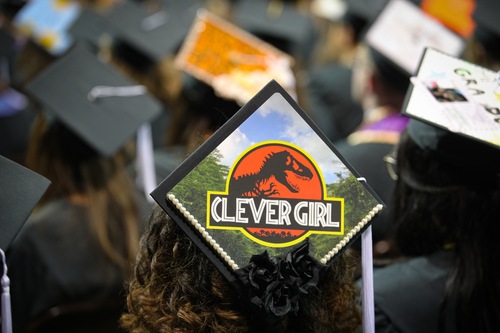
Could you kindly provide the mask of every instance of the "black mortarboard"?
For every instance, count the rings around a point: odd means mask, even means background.
[[[292,55],[301,57],[307,61],[311,55],[313,48],[318,36],[317,31],[311,17],[298,11],[293,4],[281,1],[255,0],[242,0],[234,5],[234,22],[243,29],[255,35],[285,52]]]
[[[500,11],[500,2],[496,0],[476,0],[476,8],[473,14],[473,18],[476,24],[474,32],[474,37],[483,44],[487,52],[494,54],[496,57],[500,58],[500,23],[499,19]]]
[[[19,30],[50,53],[57,56],[63,54],[74,43],[67,30],[80,14],[81,8],[76,1],[37,0],[28,2],[15,16],[13,23]]]
[[[12,161],[0,155],[0,248],[5,252],[13,240],[50,184],[49,180],[27,168]]]
[[[459,55],[463,50],[465,43],[463,39],[442,25],[437,20],[426,14],[414,3],[406,0],[389,0],[375,20],[371,24],[364,37],[366,44],[370,46],[392,62],[404,72],[408,77],[415,73],[420,58],[423,52],[425,47],[433,47],[437,49],[441,49],[454,55]]]
[[[274,293],[264,285],[257,292],[248,280],[248,269],[260,270],[263,261],[269,269],[269,283],[281,283],[287,291],[287,300],[293,303],[292,308],[296,309],[301,287],[305,291],[316,283],[321,272],[328,265],[354,241],[383,207],[379,200],[369,187],[364,183],[305,113],[276,81],[271,81],[154,190],[151,195],[157,202],[221,272],[253,305],[271,315],[284,315],[288,310],[278,314],[263,299]],[[298,278],[290,281],[278,278],[289,273]],[[303,259],[312,264],[306,268],[295,261]],[[287,271],[285,266],[297,268],[300,273]],[[348,183],[352,190],[344,191]]]
[[[117,52],[122,52],[123,58],[129,56],[133,58],[139,55],[142,57],[137,60],[131,59],[132,62],[148,61],[151,63],[156,63],[166,56],[176,53],[187,33],[188,32],[196,13],[196,7],[179,7],[150,10],[144,5],[130,0],[126,0],[118,3],[104,16],[116,27]]]
[[[116,29],[103,15],[96,11],[88,8],[83,8],[80,14],[68,30],[72,37],[77,41],[82,41],[89,44],[93,50],[97,52],[102,47],[101,42],[103,37],[107,37],[111,39],[116,33]]]
[[[403,107],[403,113],[413,118],[408,125],[408,131],[413,140],[422,148],[436,152],[444,157],[450,162],[455,163],[457,168],[461,167],[469,170],[488,169],[498,173],[500,169],[500,88],[497,73],[461,59],[454,57],[433,49],[427,48],[423,56],[416,77],[411,79],[413,84],[408,92],[405,105]]]
[[[94,149],[104,155],[112,155],[133,135],[140,125],[153,119],[159,114],[161,107],[159,103],[146,92],[146,88],[138,85],[121,75],[115,69],[99,60],[85,48],[81,45],[77,45],[63,57],[59,59],[26,86],[26,90],[43,104],[46,108]]]

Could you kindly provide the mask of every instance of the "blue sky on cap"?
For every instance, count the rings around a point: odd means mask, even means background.
[[[272,96],[238,128],[222,142],[218,148],[220,153],[223,155],[222,163],[230,167],[235,161],[240,154],[253,145],[264,141],[277,140],[289,142],[301,148],[309,154],[316,162],[323,174],[324,180],[326,184],[334,183],[337,179],[336,173],[342,172],[346,177],[350,174],[349,170],[327,145],[281,95],[277,93]]]

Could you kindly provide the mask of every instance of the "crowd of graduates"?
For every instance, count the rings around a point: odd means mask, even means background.
[[[500,152],[497,147],[452,133],[401,114],[415,70],[408,71],[365,38],[390,1],[406,1],[457,37],[464,47],[454,56],[495,72],[500,70],[500,6],[493,0],[460,1],[360,0],[209,0],[201,1],[147,0],[50,0],[44,5],[59,8],[77,6],[76,20],[63,32],[71,40],[63,50],[53,51],[58,36],[36,36],[36,25],[29,27],[20,23],[21,14],[40,0],[0,0],[0,140],[2,201],[14,192],[21,200],[0,202],[0,231],[11,229],[0,246],[6,252],[14,333],[42,332],[52,308],[106,309],[113,313],[114,331],[149,332],[361,332],[359,241],[334,262],[324,281],[303,302],[303,309],[266,326],[242,304],[240,298],[213,266],[148,195],[165,178],[242,107],[242,102],[219,93],[214,87],[177,65],[176,58],[201,7],[291,56],[297,103],[387,206],[373,222],[375,332],[495,332],[500,325],[500,277],[495,263],[500,251],[496,241],[500,204]],[[39,193],[40,200],[28,200],[36,182],[18,179],[7,168],[11,162],[41,175],[51,183]],[[400,33],[395,25],[394,36],[384,35],[386,41],[416,37]],[[155,16],[160,22],[153,29],[139,26]],[[113,92],[92,89],[104,86],[124,87]],[[12,216],[23,209],[28,211],[18,223]],[[417,63],[424,52],[413,55]],[[33,12],[41,18],[44,11]]]

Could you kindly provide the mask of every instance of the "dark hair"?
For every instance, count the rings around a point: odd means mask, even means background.
[[[321,279],[317,289],[311,291],[301,302],[298,314],[286,316],[272,327],[262,327],[252,313],[242,302],[244,302],[211,262],[164,211],[157,207],[152,214],[149,225],[142,239],[133,277],[129,285],[127,298],[128,312],[121,317],[122,326],[132,332],[260,332],[353,332],[360,324],[360,314],[356,299],[358,291],[353,281],[357,261],[351,252],[347,251],[336,260]]]
[[[51,180],[52,184],[40,202],[41,206],[55,199],[71,197],[73,195],[83,195],[87,201],[89,215],[90,227],[96,237],[96,241],[110,261],[120,266],[127,272],[135,258],[141,225],[136,197],[134,197],[135,188],[126,168],[130,161],[133,153],[132,148],[125,145],[123,149],[111,157],[105,157],[100,155],[63,124],[56,120],[49,121],[41,113],[34,123],[27,155],[27,166]]]
[[[498,245],[500,206],[500,182],[498,176],[498,170],[485,172],[478,167],[464,170],[455,163],[428,149],[421,149],[406,132],[403,132],[397,152],[397,168],[399,176],[394,192],[392,210],[395,243],[404,256],[418,256],[427,255],[447,248],[453,250],[455,255],[452,272],[447,280],[447,292],[444,305],[454,299],[458,332],[492,332],[497,330],[500,316],[500,274],[497,266],[500,249]],[[475,177],[478,182],[471,182]]]

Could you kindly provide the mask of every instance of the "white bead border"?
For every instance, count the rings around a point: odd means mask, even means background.
[[[175,205],[179,212],[181,212],[184,216],[195,228],[200,234],[212,247],[223,259],[233,270],[237,270],[239,267],[232,259],[224,250],[212,237],[206,230],[198,221],[179,201],[173,194],[167,194],[167,198]]]
[[[321,263],[325,264],[332,258],[359,232],[383,207],[381,204],[379,204],[373,208],[347,235],[326,255],[321,259]]]
[[[167,197],[193,226],[200,234],[224,260],[233,270],[237,270],[239,267],[216,241],[212,237],[198,221],[179,201],[173,194],[167,194]],[[381,204],[377,204],[364,218],[331,250],[321,259],[321,263],[325,264],[332,258],[368,223],[383,207]]]

